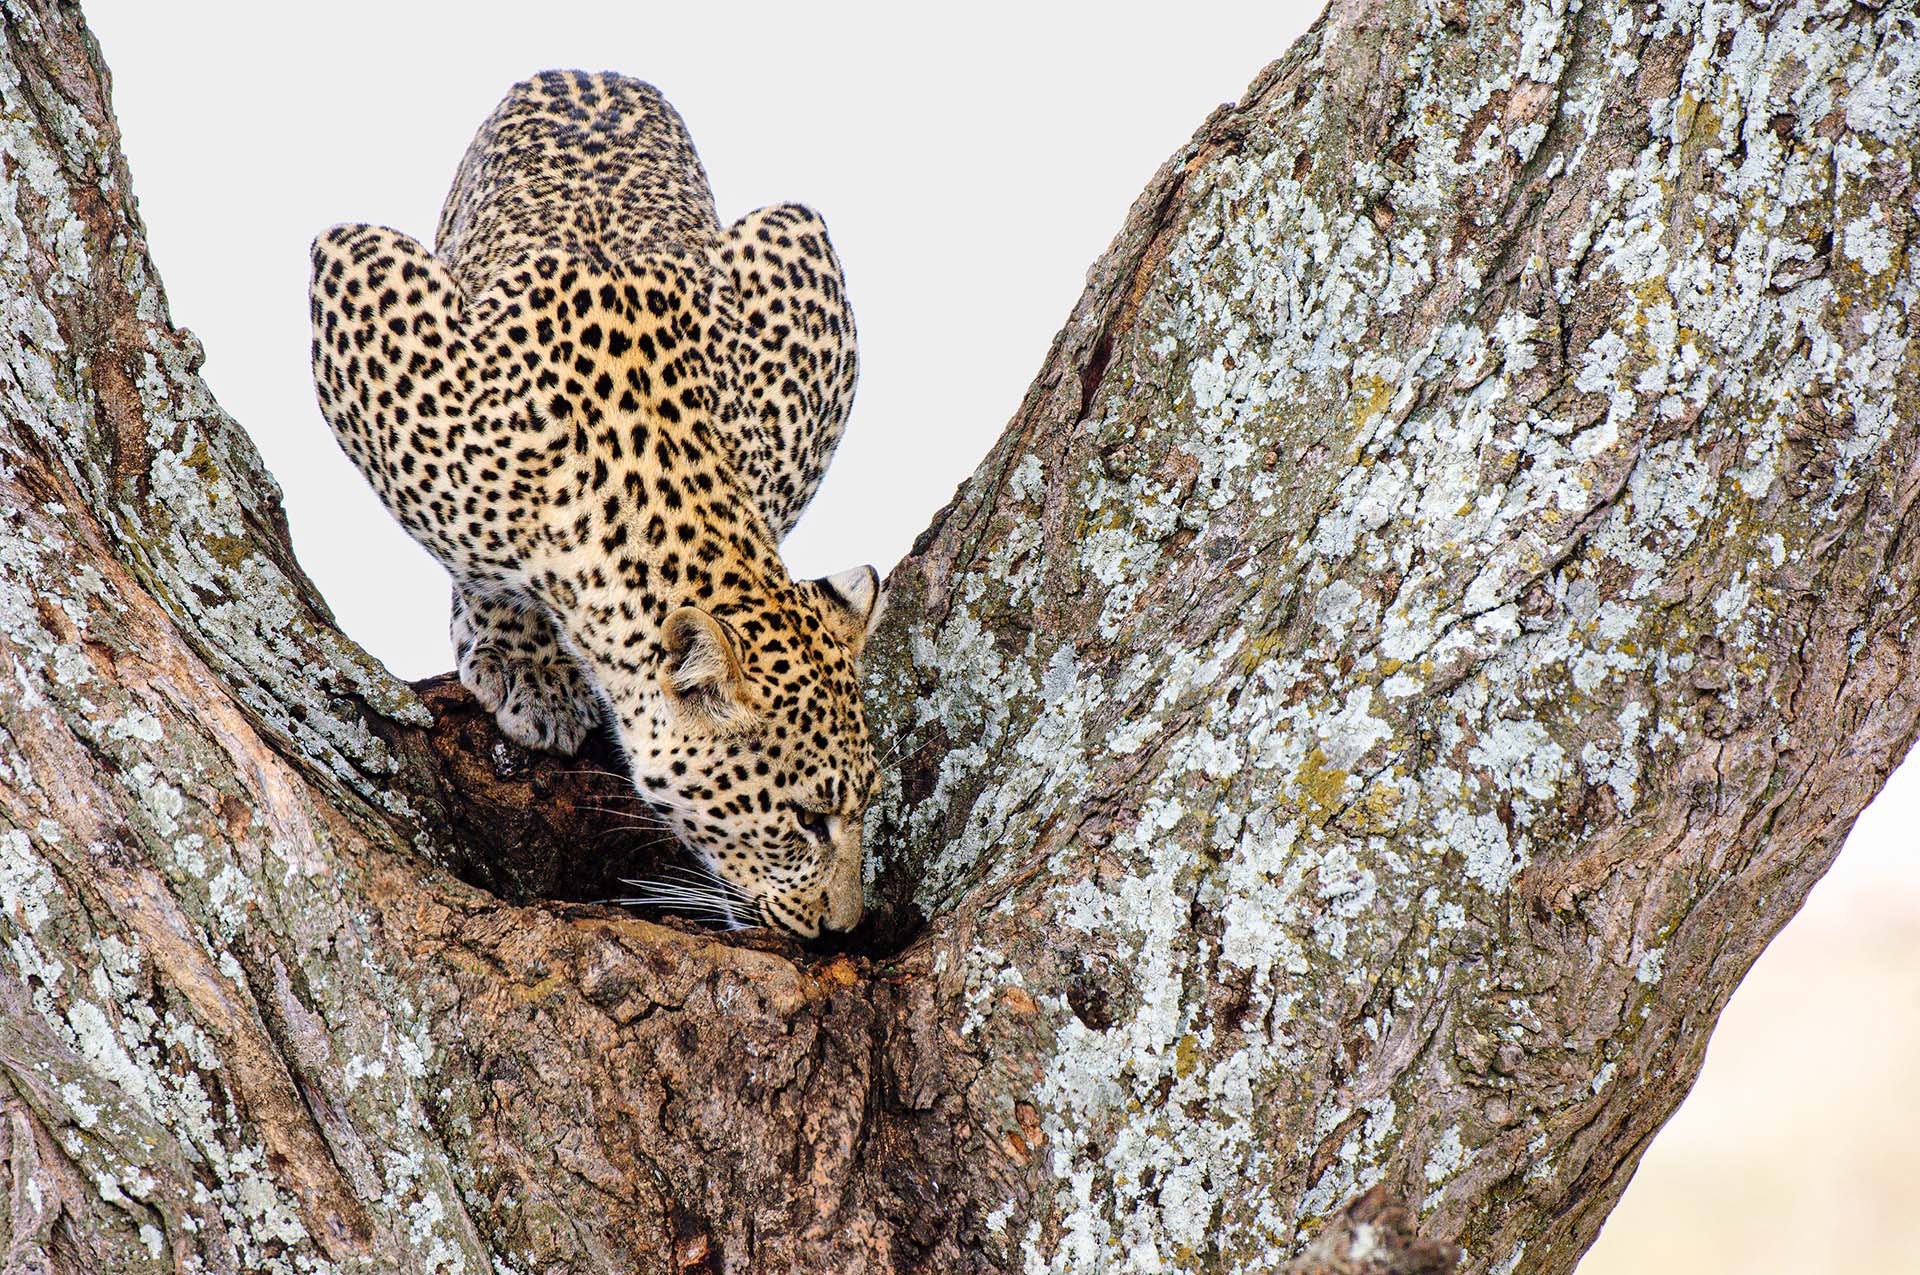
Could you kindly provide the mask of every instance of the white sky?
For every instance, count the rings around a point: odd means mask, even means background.
[[[844,262],[861,333],[862,379],[849,429],[818,498],[784,549],[797,577],[871,562],[886,572],[975,465],[1011,414],[1100,254],[1154,169],[1313,20],[1319,4],[1182,1],[1175,21],[1167,5],[982,3],[967,6],[782,4],[375,3],[335,0],[317,6],[92,0],[84,7],[104,49],[135,186],[175,320],[202,337],[211,389],[256,441],[284,490],[297,551],[348,633],[405,678],[448,669],[445,574],[392,523],[335,445],[314,404],[307,362],[307,242],[334,221],[389,223],[430,243],[439,205],[472,132],[512,82],[547,66],[621,70],[656,82],[687,118],[727,221],[764,204],[800,199],[823,212]],[[1862,821],[1836,873],[1901,864],[1912,879],[1920,771],[1910,765]]]
[[[868,561],[887,571],[997,437],[1135,195],[1219,101],[1233,99],[1318,13],[1300,2],[1258,7],[1189,0],[1180,21],[1128,22],[1117,7],[983,4],[943,11],[912,5],[837,8],[828,4],[327,3],[325,7],[100,0],[85,6],[107,58],[134,183],[175,320],[199,334],[209,352],[204,375],[223,405],[249,430],[284,489],[297,552],[349,634],[406,678],[449,668],[444,573],[389,518],[335,445],[314,404],[307,362],[307,242],[333,221],[388,223],[430,244],[440,203],[472,133],[511,83],[545,67],[615,68],[656,82],[684,115],[707,165],[723,220],[791,198],[822,211],[844,262],[860,331],[862,377],[848,431],[817,500],[784,548],[795,575],[823,575]]]

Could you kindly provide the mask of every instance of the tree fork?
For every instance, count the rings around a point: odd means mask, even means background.
[[[344,639],[293,559],[275,490],[244,434],[210,399],[147,261],[97,52],[73,5],[5,0],[0,239],[8,343],[0,453],[0,1176],[5,1270],[1257,1271],[1570,1271],[1696,1071],[1714,1018],[1914,737],[1916,406],[1913,101],[1920,47],[1911,6],[1489,8],[1344,0],[1159,172],[1132,210],[996,449],[892,576],[889,620],[866,657],[875,726],[898,762],[875,825],[877,928],[837,957],[635,917],[592,902],[662,851],[613,837],[611,757],[570,763],[514,750],[445,679],[407,688]]]

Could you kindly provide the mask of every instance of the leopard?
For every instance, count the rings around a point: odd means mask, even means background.
[[[724,227],[686,123],[655,86],[619,73],[550,70],[516,84],[480,127],[459,165],[430,249],[399,230],[360,222],[331,226],[312,240],[310,277],[311,359],[317,402],[338,443],[403,529],[449,571],[450,632],[459,678],[512,741],[569,756],[604,722],[619,745],[632,787],[723,888],[728,921],[776,926],[808,939],[852,931],[864,915],[864,816],[879,774],[860,689],[860,657],[882,611],[882,581],[871,565],[807,581],[792,578],[778,549],[817,491],[850,413],[858,372],[856,334],[842,267],[819,214],[795,202],[757,209]]]

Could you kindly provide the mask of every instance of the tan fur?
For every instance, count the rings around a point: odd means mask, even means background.
[[[453,637],[462,678],[514,739],[570,753],[604,713],[626,751],[637,789],[667,815],[681,838],[772,921],[806,935],[860,918],[860,826],[876,771],[858,689],[856,658],[880,607],[871,571],[796,584],[775,548],[815,491],[845,423],[856,375],[855,335],[838,264],[818,216],[793,204],[760,210],[723,230],[685,125],[653,87],[617,75],[551,71],[515,87],[475,137],[442,214],[436,255],[392,229],[337,225],[314,241],[312,294],[314,376],[323,415],[392,513],[454,576]]]

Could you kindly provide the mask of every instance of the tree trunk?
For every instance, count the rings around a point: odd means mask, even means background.
[[[870,831],[877,923],[858,953],[827,957],[588,904],[656,848],[603,838],[619,782],[503,743],[456,685],[403,686],[341,636],[292,557],[272,480],[197,377],[197,344],[171,325],[143,244],[96,49],[70,4],[1,0],[0,273],[9,354],[0,381],[0,1165],[0,1272],[1444,1271],[1570,1272],[1698,1067],[1711,1026],[1742,974],[1803,898],[1916,732],[1916,348],[1910,341],[1920,40],[1912,5],[1485,7],[1344,0],[1164,167],[1131,211],[1000,443],[891,578],[891,616],[867,655],[875,726],[897,761]]]

